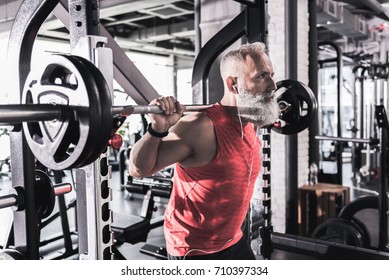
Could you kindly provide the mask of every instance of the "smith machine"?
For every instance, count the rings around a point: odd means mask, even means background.
[[[110,209],[111,194],[108,184],[110,173],[107,157],[107,145],[114,142],[114,134],[127,116],[133,113],[158,112],[158,108],[147,106],[158,94],[99,22],[99,1],[25,0],[21,5],[11,29],[8,54],[10,73],[15,79],[9,88],[14,104],[0,105],[0,123],[12,126],[11,136],[12,186],[16,193],[0,198],[2,208],[12,206],[14,210],[13,227],[8,240],[12,240],[12,249],[7,245],[0,253],[1,258],[39,259],[41,213],[38,209],[46,209],[45,214],[50,213],[52,196],[70,191],[70,186],[63,188],[46,183],[50,192],[49,199],[38,200],[37,181],[42,180],[35,168],[35,160],[52,170],[76,169],[76,179],[78,250],[78,259],[115,259],[113,233],[111,229],[112,213]],[[265,225],[261,228],[262,247],[261,252],[265,258],[269,258],[273,247],[288,243],[289,247],[295,246],[298,242],[285,235],[273,233],[270,216],[270,129],[283,134],[296,134],[309,126],[316,112],[317,106],[315,97],[309,88],[297,81],[285,80],[277,83],[277,99],[282,112],[279,121],[269,128],[264,129],[263,137],[264,173],[263,200]],[[240,38],[248,42],[261,41],[266,42],[266,1],[239,1],[246,5],[240,14],[204,45],[197,56],[193,70],[192,85],[196,92],[205,105],[208,101],[207,80],[211,64],[220,53]],[[71,54],[56,54],[49,56],[45,65],[38,67],[31,65],[32,48],[40,27],[52,11],[69,30]],[[113,78],[140,106],[112,107]],[[247,229],[252,239],[258,230],[249,225]],[[200,110],[205,107],[201,106],[187,110]],[[318,243],[311,241],[312,246],[316,248]]]

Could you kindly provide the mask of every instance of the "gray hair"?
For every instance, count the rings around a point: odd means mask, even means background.
[[[260,52],[265,52],[267,51],[265,43],[259,42],[255,42],[250,44],[244,44],[238,49],[230,51],[223,56],[220,63],[220,69],[221,77],[225,80],[229,76],[239,76],[241,72],[241,67],[245,60],[248,55],[252,56]]]

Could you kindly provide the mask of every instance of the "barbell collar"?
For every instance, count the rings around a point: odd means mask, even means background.
[[[72,190],[72,185],[69,183],[61,183],[53,186],[54,191],[54,195],[57,196],[66,194],[71,192]]]

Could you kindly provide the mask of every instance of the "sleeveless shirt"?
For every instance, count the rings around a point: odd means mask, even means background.
[[[260,143],[253,126],[250,122],[242,127],[240,123],[232,119],[219,103],[205,110],[205,114],[210,118],[213,123],[217,141],[217,152],[215,158],[205,166],[185,168],[176,163],[173,181],[173,188],[170,199],[165,212],[164,229],[167,250],[169,254],[175,256],[198,255],[211,254],[226,249],[239,241],[243,234],[241,228],[245,218],[253,192],[255,182],[260,170]]]

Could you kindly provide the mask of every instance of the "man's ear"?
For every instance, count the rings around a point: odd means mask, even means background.
[[[227,85],[230,91],[236,93],[238,93],[237,87],[236,82],[237,84],[237,79],[233,77],[229,76],[226,80]]]

